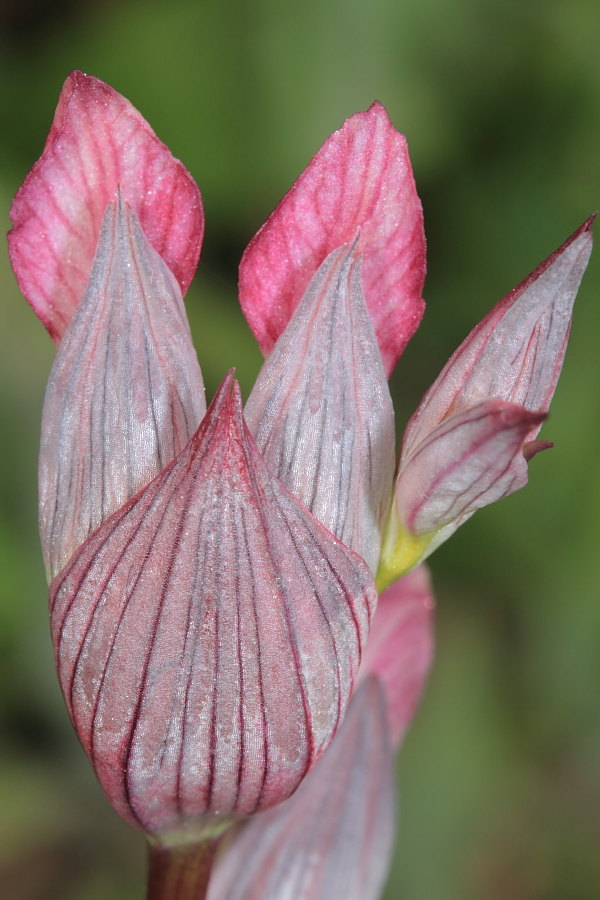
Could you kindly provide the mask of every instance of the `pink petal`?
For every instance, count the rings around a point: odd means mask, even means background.
[[[527,435],[539,428],[546,414],[530,412],[517,405],[498,400],[490,400],[448,416],[401,464],[396,487],[396,503],[402,522],[412,534],[423,534],[438,530],[453,522],[453,531],[477,510],[522,488],[527,481],[527,465],[523,450]]]
[[[372,577],[363,561],[330,535],[269,473],[243,421],[239,391],[229,375],[188,447],[146,488],[99,528],[52,583],[51,620],[59,677],[73,723],[112,804],[126,820],[160,836],[186,823],[253,813],[286,799],[327,747],[345,713],[376,598]]]
[[[358,678],[359,683],[373,675],[379,678],[384,690],[392,740],[395,747],[400,744],[416,710],[433,658],[434,647],[433,628],[433,616],[434,602],[427,568],[421,565],[381,593]]]
[[[360,274],[360,258],[355,248],[346,246],[331,253],[319,269],[287,327],[264,364],[246,407],[247,422],[268,465],[290,490],[333,534],[363,557],[374,572],[379,558],[382,522],[389,509],[395,463],[395,441],[393,407],[374,332],[365,303]]]
[[[209,886],[208,900],[343,900],[377,900],[381,894],[391,859],[394,825],[394,797],[393,762],[381,687],[378,680],[371,677],[357,691],[338,734],[322,760],[303,782],[294,795],[278,807],[256,817],[241,828],[219,858]]]
[[[406,429],[403,444],[403,456],[409,454],[442,420],[453,412],[492,398],[498,398],[533,411],[547,412],[562,368],[570,326],[573,303],[592,248],[591,217],[553,254],[516,288],[497,304],[473,330],[453,355],[425,396]],[[529,437],[533,440],[541,423],[541,418]]]
[[[419,323],[425,308],[421,296],[425,273],[425,244],[421,206],[416,191],[405,138],[394,129],[383,106],[375,102],[368,111],[351,116],[326,142],[248,246],[240,266],[240,300],[245,316],[265,355],[271,351],[321,263],[334,250],[358,237],[357,249],[363,257],[362,277],[366,298],[388,376]]]
[[[73,553],[100,524],[157,475],[186,446],[205,412],[204,389],[178,283],[144,236],[134,211],[126,204],[108,205],[88,289],[60,344],[47,387],[43,416],[39,473],[40,529],[46,565],[51,577],[57,574]]]
[[[106,206],[115,196],[117,188],[136,211],[150,243],[174,273],[184,294],[197,267],[203,235],[204,221],[200,193],[190,174],[154,133],[142,116],[125,98],[99,79],[74,71],[65,81],[44,151],[16,195],[11,210],[12,231],[8,235],[10,258],[21,290],[55,341],[59,341],[85,290]]]

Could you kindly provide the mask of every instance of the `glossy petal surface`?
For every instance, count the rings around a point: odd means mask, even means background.
[[[209,889],[208,900],[376,900],[380,895],[387,874],[393,841],[394,793],[392,756],[381,685],[377,679],[369,678],[354,695],[347,715],[331,746],[315,769],[310,773],[292,797],[278,807],[253,819],[243,826],[218,861]]]
[[[402,459],[410,455],[416,446],[446,417],[451,413],[493,398],[520,405],[530,411],[547,412],[558,380],[565,354],[574,300],[592,250],[591,217],[553,254],[526,279],[494,307],[491,311],[473,330],[451,358],[423,399],[405,432]],[[532,441],[539,429],[539,423],[528,438]]]
[[[421,296],[425,272],[425,244],[421,206],[416,191],[405,138],[395,130],[382,106],[375,102],[369,110],[352,116],[326,142],[248,246],[240,265],[240,301],[245,315],[265,355],[270,353],[321,263],[334,250],[358,237],[357,249],[363,257],[362,279],[366,298],[388,376],[420,321],[425,308]]]
[[[372,676],[378,676],[384,689],[390,729],[394,746],[400,744],[417,707],[433,658],[434,645],[433,630],[433,617],[434,601],[428,572],[425,566],[421,565],[382,593],[374,616],[367,646],[359,672],[359,681]]]
[[[65,81],[44,151],[14,199],[11,211],[12,230],[8,238],[11,261],[21,290],[55,341],[59,341],[86,288],[106,206],[114,199],[118,189],[135,210],[148,239],[176,277],[184,293],[198,265],[204,222],[200,193],[190,174],[161,141],[140,114],[125,98],[99,79],[74,71]]]
[[[205,412],[203,381],[189,331],[179,285],[163,261],[149,244],[132,209],[121,203],[107,208],[88,289],[58,349],[47,388],[43,414],[39,472],[40,528],[46,567],[51,577],[57,574],[76,549],[107,518],[150,481],[186,446]]]
[[[381,522],[388,510],[395,462],[393,407],[374,332],[365,303],[360,272],[360,258],[351,246],[334,251],[321,266],[284,332],[264,365],[246,406],[247,422],[269,467],[333,534],[363,557],[374,571],[379,557]]]
[[[268,471],[243,421],[239,390],[227,379],[193,439],[179,457],[144,490],[96,531],[52,584],[51,623],[60,681],[75,728],[114,807],[130,822],[163,834],[183,822],[255,812],[286,799],[330,743],[347,705],[376,599],[372,578],[364,562],[329,534]]]
[[[491,400],[450,415],[418,445],[411,456],[402,463],[396,486],[396,505],[403,523],[413,535],[436,531],[452,522],[457,527],[475,511],[518,490],[527,482],[527,465],[523,450],[526,435],[539,428],[545,416],[499,400]]]

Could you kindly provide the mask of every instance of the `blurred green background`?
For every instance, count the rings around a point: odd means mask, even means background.
[[[10,199],[41,149],[67,71],[78,67],[109,82],[134,103],[195,176],[204,194],[207,228],[201,266],[186,300],[209,393],[234,363],[246,394],[261,361],[236,303],[236,262],[249,239],[330,132],[377,97],[408,138],[424,208],[429,249],[426,318],[392,379],[401,424],[452,350],[486,310],[561,242],[600,203],[600,4],[595,0],[369,0],[305,0],[300,5],[264,0],[159,0],[108,2],[5,0],[0,11],[0,94],[3,123],[0,165],[0,194],[7,228]],[[565,370],[544,435],[557,447],[533,460],[528,489],[477,515],[431,559],[438,603],[437,657],[426,695],[399,762],[401,828],[386,900],[587,900],[600,894],[600,713],[597,703],[600,667],[599,293],[600,263],[594,259],[580,293]],[[53,671],[36,522],[36,458],[40,409],[53,346],[17,290],[4,254],[0,261],[1,346],[0,361],[1,471],[0,574],[0,895],[8,900],[142,900],[143,841],[109,810],[68,723]]]

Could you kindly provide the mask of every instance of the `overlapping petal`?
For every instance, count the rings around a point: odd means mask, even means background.
[[[421,296],[425,272],[425,245],[421,204],[417,195],[405,138],[394,129],[384,108],[376,102],[368,110],[352,116],[326,142],[248,246],[240,266],[240,301],[245,315],[265,355],[270,352],[304,294],[318,267],[332,251],[357,238],[357,248],[363,258],[362,278],[366,298],[388,376],[420,322],[424,308]]]
[[[126,99],[102,81],[75,70],[66,79],[42,156],[29,173],[13,202],[11,210],[12,230],[8,236],[10,257],[21,290],[55,341],[59,341],[85,291],[105,209],[118,189],[135,210],[151,244],[174,273],[184,294],[197,267],[203,235],[204,221],[200,193],[190,174],[161,141],[140,114]]]
[[[490,400],[455,413],[442,421],[402,464],[396,486],[396,504],[403,523],[410,532],[417,535],[435,531],[453,522],[456,528],[477,510],[518,490],[527,483],[527,463],[523,450],[527,435],[539,428],[545,417],[545,413],[532,413],[520,406],[499,400]]]
[[[392,741],[395,748],[400,744],[416,710],[433,658],[434,649],[433,624],[434,599],[427,566],[421,565],[387,589],[380,596],[358,678],[359,683],[367,677],[376,676],[383,686]]]
[[[228,377],[188,446],[154,481],[94,533],[55,580],[51,590],[51,624],[60,681],[74,725],[110,800],[125,819],[161,836],[179,824],[259,811],[285,799],[297,786],[329,744],[345,712],[375,601],[373,578],[362,560],[336,540],[268,471],[243,421],[239,391]]]
[[[285,331],[264,363],[245,410],[248,424],[269,467],[333,534],[358,553],[375,570],[379,556],[382,522],[389,508],[395,462],[395,435],[392,403],[373,328],[364,299],[360,268],[361,261],[355,246],[345,246],[331,253],[316,273]]]
[[[394,806],[393,746],[399,744],[418,703],[433,655],[432,619],[433,599],[427,571],[422,565],[381,595],[359,674],[359,682],[343,724],[321,761],[286,802],[243,825],[223,850],[211,882],[208,900],[328,900],[339,897],[348,900],[376,900],[380,895],[387,873],[393,840]]]
[[[591,226],[595,217],[590,217],[560,248],[541,264],[519,285],[501,300],[473,330],[453,355],[427,393],[407,426],[403,440],[402,459],[406,459],[440,422],[452,413],[494,398],[522,406],[528,411],[547,412],[559,377],[565,355],[573,304],[591,252],[592,244]],[[529,439],[533,440],[541,424],[541,419],[533,429]]]
[[[150,246],[131,207],[120,199],[107,208],[88,288],[58,349],[47,388],[43,414],[39,472],[40,529],[45,562],[51,578],[58,573],[76,549],[107,518],[150,481],[186,446],[205,412],[204,389],[178,283],[161,258]]]
[[[278,807],[256,817],[244,827],[224,849],[211,879],[208,900],[330,900],[337,897],[346,900],[377,900],[385,883],[393,844],[394,800],[393,759],[382,688],[378,679],[370,677],[353,696],[348,713],[333,743],[314,771],[309,774],[292,797]]]

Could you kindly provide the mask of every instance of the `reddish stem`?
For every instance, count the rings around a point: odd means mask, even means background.
[[[213,862],[219,842],[218,838],[195,844],[187,844],[168,846],[153,843],[149,844],[149,858],[147,900],[205,900]]]

